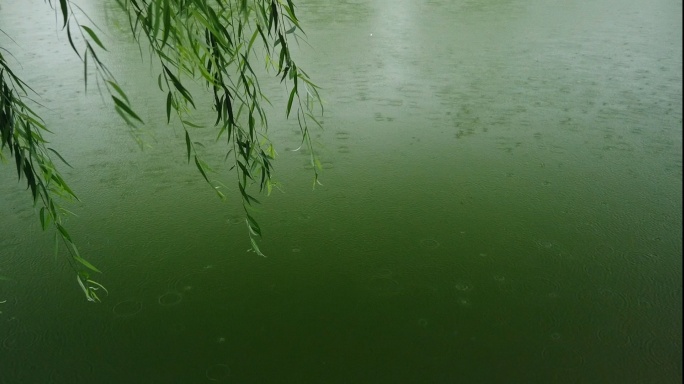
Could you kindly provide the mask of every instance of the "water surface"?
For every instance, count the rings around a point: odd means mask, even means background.
[[[36,0],[27,5],[2,4],[0,25],[17,43],[0,40],[23,65],[16,70],[39,92],[48,124],[56,133],[50,140],[75,168],[64,170],[82,202],[70,206],[77,215],[68,224],[84,255],[106,273],[99,278],[111,292],[101,305],[86,303],[63,258],[53,258],[51,235],[40,232],[38,218],[21,183],[15,183],[12,165],[0,168],[0,275],[12,279],[0,281],[0,322],[0,383],[41,382],[427,383],[490,382],[676,383],[682,381],[682,69],[681,1],[412,1],[406,0],[300,1],[298,10],[310,42],[295,52],[300,63],[322,88],[325,103],[324,128],[314,134],[323,164],[322,185],[312,191],[308,155],[300,150],[295,124],[274,108],[271,135],[280,154],[275,172],[283,191],[263,200],[258,216],[265,235],[261,245],[267,259],[251,254],[235,187],[228,202],[220,202],[192,165],[185,164],[185,141],[178,126],[165,126],[164,96],[157,91],[155,76],[132,43],[110,31],[111,68],[128,90],[147,122],[148,147],[141,152],[115,113],[90,90],[84,95],[81,69],[48,6]],[[91,5],[86,8],[96,20],[119,21],[113,7]],[[218,143],[207,147],[207,161],[220,165],[223,149]],[[271,101],[282,107],[288,94],[274,86]]]

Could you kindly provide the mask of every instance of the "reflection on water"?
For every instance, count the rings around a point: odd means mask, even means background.
[[[321,87],[326,103],[322,130],[314,133],[323,163],[322,186],[310,191],[310,166],[291,121],[284,121],[277,108],[288,96],[264,81],[275,107],[271,134],[281,154],[276,165],[281,189],[263,200],[258,216],[265,235],[261,245],[267,259],[245,252],[250,247],[237,201],[220,202],[184,158],[185,144],[177,128],[154,123],[165,119],[164,106],[147,63],[138,65],[140,54],[130,42],[111,31],[111,67],[147,116],[150,147],[140,152],[112,110],[91,93],[82,95],[82,69],[57,28],[35,28],[55,25],[54,15],[42,1],[2,4],[0,24],[17,44],[0,35],[0,46],[11,50],[23,67],[16,69],[40,94],[48,124],[56,133],[52,142],[75,168],[64,171],[81,198],[68,224],[86,256],[106,273],[98,278],[111,292],[101,305],[86,304],[62,258],[53,259],[51,237],[41,232],[27,193],[14,179],[12,167],[0,167],[0,277],[0,324],[0,382],[184,382],[301,383],[591,382],[602,376],[616,382],[681,382],[682,126],[681,1],[477,1],[303,0],[297,4],[311,47],[301,44],[296,58]],[[118,23],[113,8],[86,2],[93,17]],[[207,144],[207,153],[223,160],[221,148]]]

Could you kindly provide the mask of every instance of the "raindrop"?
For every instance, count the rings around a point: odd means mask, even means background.
[[[458,304],[463,307],[467,307],[471,305],[470,301],[468,299],[464,298],[459,298],[457,301]]]
[[[132,316],[138,313],[142,310],[142,306],[143,306],[142,302],[133,300],[127,300],[120,302],[115,305],[112,310],[115,315],[122,317],[127,317]]]
[[[160,296],[159,295],[158,301],[160,305],[165,306],[171,306],[179,304],[182,300],[182,296],[179,292],[169,291]]]
[[[425,248],[426,249],[435,249],[439,247],[441,245],[436,240],[427,238],[429,239],[421,239],[420,242],[421,247]]]
[[[673,344],[670,348],[667,347],[668,343],[664,339],[658,338],[654,332],[649,332],[647,341],[646,339],[645,344],[647,353],[642,357],[651,363],[650,364],[657,366],[663,366],[669,362],[675,361],[673,357],[675,349]]]
[[[378,296],[383,297],[388,297],[397,295],[400,291],[400,284],[395,280],[390,277],[384,276],[376,276],[371,278],[369,282],[369,289],[373,292]]]
[[[40,335],[36,332],[22,327],[18,327],[18,329],[11,333],[3,340],[2,344],[3,348],[7,349],[12,351],[23,350],[27,349],[35,345]]]
[[[456,289],[463,292],[467,292],[472,291],[473,287],[471,284],[465,281],[457,281],[454,286]]]

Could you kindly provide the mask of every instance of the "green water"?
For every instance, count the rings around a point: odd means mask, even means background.
[[[140,151],[110,106],[104,105],[93,88],[84,96],[81,68],[47,5],[36,0],[0,3],[0,26],[15,42],[0,34],[0,46],[10,49],[23,66],[16,71],[41,95],[46,121],[57,134],[50,140],[75,168],[63,170],[82,202],[70,206],[77,215],[68,224],[84,255],[106,273],[98,278],[111,292],[101,305],[86,302],[63,258],[53,258],[51,235],[40,231],[37,215],[11,164],[0,168],[0,275],[12,278],[0,284],[0,383],[679,383],[682,376],[682,4],[673,0],[522,1],[300,0],[298,11],[309,37],[296,55],[300,63],[322,88],[325,101],[324,130],[315,133],[323,166],[322,185],[311,191],[312,175],[306,153],[291,151],[299,146],[295,122],[283,119],[286,92],[273,87],[272,137],[280,154],[275,171],[283,191],[263,199],[258,216],[265,236],[260,245],[267,259],[251,254],[235,186],[228,202],[220,202],[192,165],[185,164],[185,143],[178,127],[165,127],[164,96],[157,91],[156,78],[133,44],[111,32],[107,38],[113,53],[106,58],[147,122],[149,148]],[[82,4],[96,20],[118,21],[114,6]],[[207,160],[218,165],[223,156],[219,144],[207,147]],[[198,131],[197,138],[215,135]]]

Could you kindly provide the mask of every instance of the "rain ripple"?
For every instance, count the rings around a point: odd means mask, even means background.
[[[44,339],[38,332],[21,325],[11,328],[9,333],[2,341],[2,347],[7,350],[12,351],[28,350],[38,343],[41,338]]]

